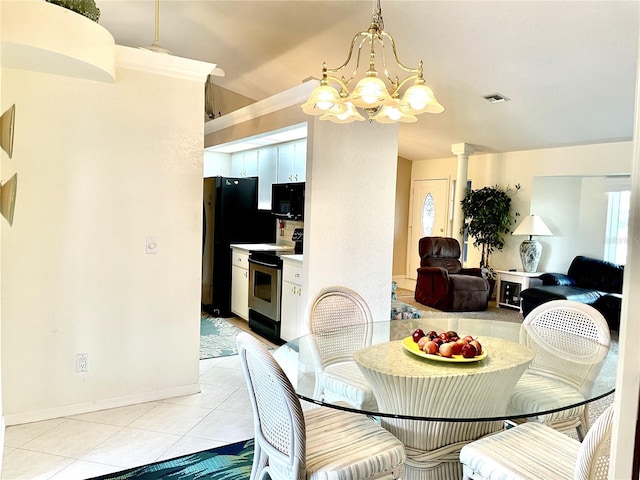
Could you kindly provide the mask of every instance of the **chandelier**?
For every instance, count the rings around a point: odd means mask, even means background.
[[[379,0],[374,0],[371,23],[368,29],[355,35],[352,41],[346,61],[338,68],[329,68],[323,63],[321,84],[314,89],[308,99],[302,106],[304,113],[312,115],[320,115],[320,120],[327,120],[337,123],[348,123],[365,120],[361,112],[371,121],[374,120],[381,123],[417,122],[416,115],[427,112],[437,114],[443,112],[444,108],[437,100],[431,89],[424,84],[422,60],[416,68],[408,68],[399,61],[393,36],[385,32]],[[387,48],[390,48],[398,68],[409,75],[401,82],[397,76],[392,79],[387,67]],[[369,67],[364,78],[360,79],[351,90],[360,66],[361,57],[368,54],[369,60]],[[376,45],[381,47],[381,66],[388,85],[379,77],[376,68]],[[349,77],[346,69],[356,51],[355,68]]]

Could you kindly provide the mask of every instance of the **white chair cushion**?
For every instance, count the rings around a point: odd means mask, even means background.
[[[573,403],[583,402],[585,398],[576,388],[553,379],[539,375],[525,373],[518,382],[509,400],[509,405],[519,411],[540,411],[549,410]],[[551,422],[555,420],[575,417],[579,417],[584,409],[584,405],[570,409],[537,417],[542,420]]]
[[[365,416],[327,408],[318,408],[304,413],[306,428],[307,480],[350,480],[376,476],[385,472],[395,471],[398,478],[402,476],[405,454],[403,445],[398,439]]]
[[[372,410],[377,410],[377,403],[374,395],[368,383],[355,362],[349,361],[328,366],[324,371],[322,376],[325,398],[330,401],[337,399],[343,399],[355,407]]]
[[[515,480],[534,479],[557,480],[563,479],[570,480],[574,478],[574,471],[580,447],[580,443],[564,434],[537,423],[528,423],[480,439],[463,447],[460,453],[460,462],[487,480]]]

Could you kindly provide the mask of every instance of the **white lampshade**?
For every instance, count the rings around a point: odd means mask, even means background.
[[[444,112],[444,108],[437,100],[431,89],[422,83],[416,81],[416,84],[410,87],[405,93],[402,98],[401,105],[406,112],[413,115],[427,112],[437,114]]]
[[[540,216],[530,215],[525,217],[512,233],[512,235],[544,236],[552,236],[553,234],[544,222]]]
[[[375,120],[381,123],[396,123],[394,122],[412,123],[417,121],[417,118],[413,115],[405,113],[395,106],[383,106],[378,113],[374,117]]]
[[[347,110],[343,112],[333,113],[332,109],[318,118],[321,120],[328,120],[334,123],[350,123],[354,121],[364,121],[364,118],[350,102],[344,102],[344,104],[347,108]]]
[[[380,79],[374,76],[367,76],[358,81],[354,90],[348,98],[349,101],[358,107],[365,108],[373,108],[379,105],[393,105],[394,101],[391,97],[384,82]]]
[[[304,113],[312,115],[321,115],[326,113],[331,110],[335,113],[343,113],[348,109],[344,105],[340,96],[337,90],[331,86],[326,84],[322,84],[315,88],[306,102],[301,106]]]

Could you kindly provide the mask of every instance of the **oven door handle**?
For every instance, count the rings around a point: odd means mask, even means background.
[[[253,263],[259,265],[270,268],[278,269],[279,271],[280,267],[280,266],[276,264],[265,262],[249,258],[249,263]]]

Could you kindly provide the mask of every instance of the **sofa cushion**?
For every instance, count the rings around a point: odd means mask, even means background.
[[[521,291],[521,295],[524,301],[537,305],[553,300],[568,300],[588,304],[592,304],[607,293],[601,291],[573,286],[541,286]]]
[[[608,292],[618,293],[622,293],[622,286],[624,270],[624,266],[601,260],[580,256],[576,256],[572,262],[567,273],[574,281],[576,286],[591,289],[600,290]]]

